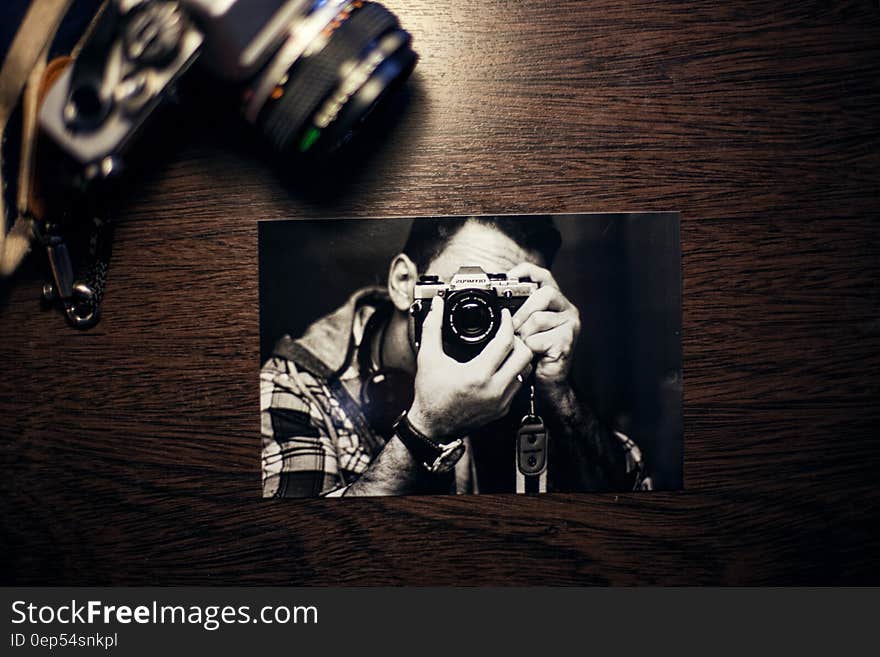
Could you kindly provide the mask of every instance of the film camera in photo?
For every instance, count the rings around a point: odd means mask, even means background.
[[[427,274],[421,276],[415,286],[414,299],[410,311],[414,321],[414,342],[417,348],[421,346],[421,337],[423,324],[430,310],[433,297],[438,296],[444,298],[444,312],[442,330],[443,349],[446,354],[460,362],[468,362],[478,355],[496,334],[500,326],[502,309],[506,308],[513,314],[539,286],[526,278],[512,278],[502,273],[487,273],[482,268],[473,266],[461,266],[448,283],[440,280],[439,276]]]

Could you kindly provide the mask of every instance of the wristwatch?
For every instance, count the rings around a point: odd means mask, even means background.
[[[418,463],[422,464],[428,472],[433,474],[450,472],[466,450],[462,439],[455,439],[447,443],[440,443],[423,434],[414,427],[407,416],[407,411],[403,411],[394,424],[394,432]]]

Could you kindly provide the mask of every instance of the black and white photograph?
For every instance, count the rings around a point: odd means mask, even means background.
[[[518,493],[675,490],[682,488],[682,419],[681,304],[679,218],[677,213],[516,215],[278,221],[259,224],[261,351],[260,389],[263,497],[339,497],[426,494]]]

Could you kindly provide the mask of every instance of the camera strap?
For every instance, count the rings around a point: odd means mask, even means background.
[[[516,437],[516,493],[525,494],[546,493],[549,449],[549,434],[543,420],[535,411],[535,384],[530,382],[529,412],[521,421]]]
[[[2,178],[2,166],[0,166],[0,276],[7,276],[13,273],[29,251],[33,231],[30,224],[28,208],[29,186],[33,173],[33,151],[37,130],[36,121],[38,102],[38,90],[45,68],[51,42],[72,0],[33,0],[11,44],[0,71],[0,149],[2,146],[6,128],[23,92],[24,96],[22,116],[22,137],[16,213],[10,231],[6,231],[6,211],[3,197],[5,189]]]
[[[97,203],[85,203],[90,219],[87,263],[76,278],[66,240],[62,235],[62,226],[71,223],[69,215],[75,213],[74,190],[60,191],[57,170],[45,166],[52,158],[40,153],[47,145],[40,138],[37,120],[38,111],[48,89],[74,58],[92,32],[107,3],[103,2],[68,57],[62,56],[48,61],[50,49],[61,24],[72,4],[72,0],[33,0],[11,44],[0,73],[0,147],[12,114],[21,106],[21,145],[18,160],[17,191],[11,229],[6,231],[6,210],[4,206],[2,169],[0,165],[0,276],[11,276],[30,251],[34,238],[45,248],[53,280],[42,289],[45,302],[60,301],[70,323],[77,328],[88,328],[96,322],[107,274],[112,236],[112,225]]]

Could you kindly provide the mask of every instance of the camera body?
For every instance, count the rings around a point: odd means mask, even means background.
[[[283,154],[331,153],[347,141],[384,95],[409,75],[417,60],[409,36],[392,13],[378,3],[359,0],[110,0],[73,63],[57,78],[40,108],[40,126],[83,172],[86,179],[106,177],[118,168],[126,151],[156,107],[171,96],[179,79],[195,62],[238,107],[246,120],[255,126],[274,150]]]
[[[430,310],[433,297],[439,296],[444,298],[444,312],[442,328],[443,349],[446,354],[460,362],[468,362],[478,355],[496,334],[500,326],[502,308],[508,308],[512,315],[538,288],[538,284],[526,278],[511,278],[504,274],[486,272],[480,267],[462,265],[448,283],[433,275],[421,275],[415,286],[413,303],[409,311],[413,319],[415,348],[420,348],[423,324]]]

